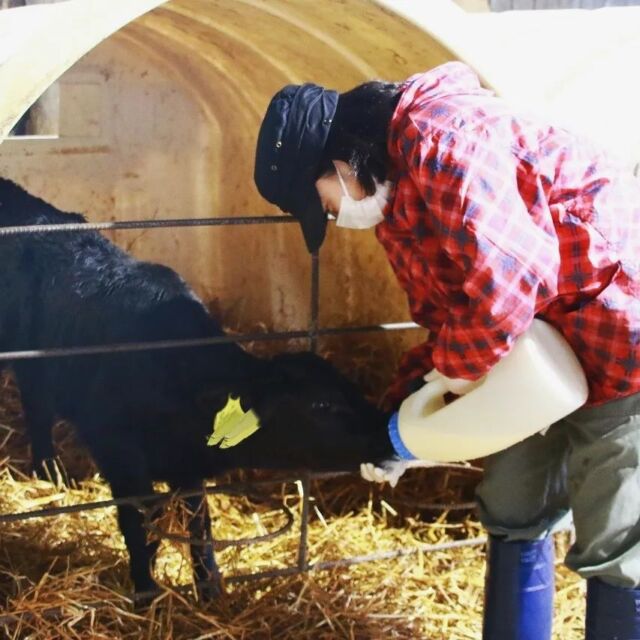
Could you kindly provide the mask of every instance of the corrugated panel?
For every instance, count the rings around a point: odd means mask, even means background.
[[[490,0],[490,7],[492,11],[519,10],[544,9],[591,9],[616,6],[633,6],[640,5],[640,0]]]

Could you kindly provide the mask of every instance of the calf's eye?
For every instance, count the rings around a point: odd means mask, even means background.
[[[330,409],[331,407],[331,403],[327,401],[314,401],[311,405],[311,409],[315,411],[325,411]]]

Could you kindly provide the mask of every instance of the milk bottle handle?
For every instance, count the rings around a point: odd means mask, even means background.
[[[430,403],[435,400],[444,396],[448,391],[448,387],[446,381],[441,377],[426,383],[423,387],[413,394],[415,399],[414,406],[417,406],[420,412]]]
[[[448,390],[447,384],[443,378],[439,377],[425,385],[417,391],[409,395],[401,404],[399,410],[391,416],[388,427],[389,435],[396,454],[403,460],[413,460],[418,459],[406,445],[405,438],[408,434],[400,432],[406,431],[407,427],[413,425],[422,418],[426,417],[424,411],[428,404],[444,397]],[[438,408],[443,405],[440,401]]]

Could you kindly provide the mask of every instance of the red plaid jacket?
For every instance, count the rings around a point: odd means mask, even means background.
[[[375,229],[402,287],[407,291],[412,319],[430,330],[428,341],[405,354],[401,362],[398,379],[387,394],[391,404],[396,404],[411,391],[410,382],[434,367],[447,376],[476,380],[511,350],[515,338],[526,330],[535,315],[551,323],[563,333],[579,356],[590,383],[590,405],[640,391],[640,181],[591,145],[566,131],[513,112],[504,102],[480,86],[477,76],[463,63],[452,62],[408,79],[391,123],[388,147],[392,161],[394,186],[383,222]]]

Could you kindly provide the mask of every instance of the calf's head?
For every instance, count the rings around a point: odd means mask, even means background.
[[[391,457],[393,453],[387,432],[388,416],[366,400],[362,392],[327,361],[311,353],[280,354],[264,364],[264,370],[239,395],[244,409],[252,408],[259,417],[260,429],[226,452],[233,457],[235,465],[256,468],[293,469],[307,469],[319,471],[357,471],[361,462],[377,462]]]

